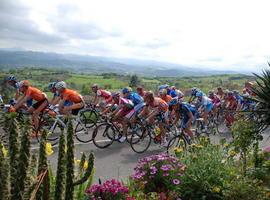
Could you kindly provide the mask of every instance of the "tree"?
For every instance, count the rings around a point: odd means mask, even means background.
[[[137,87],[135,86],[139,85],[140,81],[137,75],[132,75],[130,79],[130,81],[129,86],[132,87]]]

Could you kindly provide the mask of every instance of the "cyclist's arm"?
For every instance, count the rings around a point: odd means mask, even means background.
[[[97,105],[99,101],[99,98],[97,94],[96,93],[94,99],[93,104],[96,105]]]
[[[175,126],[177,124],[180,118],[180,113],[179,112],[175,112],[175,119],[173,123]]]
[[[25,102],[31,98],[30,96],[25,96],[19,100],[14,106],[15,109],[17,109],[21,107]]]
[[[124,107],[124,105],[122,104],[120,105],[118,105],[116,109],[114,110],[116,111],[113,111],[112,115],[115,115],[118,111]]]
[[[59,96],[55,96],[57,97],[53,97],[53,99],[49,102],[51,105],[55,105],[59,103],[61,99]]]
[[[154,110],[150,112],[147,118],[147,120],[149,120],[156,116],[159,112],[159,110],[160,109],[156,108]]]

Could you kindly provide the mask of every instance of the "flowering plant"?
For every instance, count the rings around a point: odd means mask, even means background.
[[[118,181],[114,179],[110,180],[105,181],[103,184],[93,184],[90,188],[86,190],[86,193],[88,197],[88,199],[92,200],[105,199],[121,200],[125,200],[129,198],[128,196],[128,192],[129,192],[128,188]]]
[[[169,155],[162,152],[161,154],[149,156],[139,160],[134,173],[131,177],[131,181],[133,181],[135,188],[141,190],[146,194],[153,192],[167,194],[167,196],[175,196],[176,194],[175,192],[181,183],[181,177],[183,174],[185,166],[181,164],[178,158]]]

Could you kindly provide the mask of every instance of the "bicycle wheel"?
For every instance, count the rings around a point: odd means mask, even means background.
[[[187,142],[184,136],[182,135],[178,135],[176,136],[175,136],[172,138],[171,139],[168,143],[167,148],[167,153],[171,155],[174,154],[175,154],[175,148],[182,148],[184,152],[185,150],[186,152],[187,146]]]
[[[90,127],[86,127],[85,125],[80,122],[79,121],[75,127],[75,136],[77,140],[83,143],[87,143],[91,141],[92,141],[93,137],[93,133],[96,127],[95,123],[94,125]]]
[[[99,148],[106,148],[108,147],[114,142],[115,138],[115,131],[114,126],[108,123],[104,123],[99,125],[95,128],[95,129],[93,133],[93,137],[92,139],[94,144]]]
[[[83,125],[88,128],[92,128],[97,123],[99,119],[99,115],[98,114],[95,110],[89,109],[85,109],[80,112],[80,120]]]
[[[141,123],[137,123],[133,125],[131,126],[133,127],[129,127],[128,131],[127,142],[130,143],[131,143],[132,134],[133,136],[134,134],[133,138],[134,137],[132,142],[135,142],[135,143],[139,141],[139,139],[142,135],[145,129]],[[136,137],[138,139],[136,142]]]
[[[142,134],[143,135],[132,134],[130,144],[133,151],[137,153],[142,153],[146,151],[149,147],[151,143],[152,138],[151,137],[149,132],[147,131],[149,130],[144,130]]]
[[[59,137],[63,131],[65,127],[59,122],[54,118],[50,117],[47,118],[42,120],[42,121],[39,128],[36,132],[36,137],[39,143],[40,141],[40,137],[42,133],[42,132],[44,129],[47,133],[47,140],[54,145],[58,143]]]

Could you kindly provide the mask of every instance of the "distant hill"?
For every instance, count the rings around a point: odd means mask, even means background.
[[[146,76],[159,76],[167,77],[188,76],[193,75],[191,76],[208,75],[230,73],[236,73],[231,71],[216,71],[214,70],[193,68],[176,64],[146,60],[112,58],[106,57],[101,57],[84,55],[64,54],[41,52],[28,51],[16,50],[0,50],[0,69],[7,69],[29,67],[37,67],[46,68],[61,69],[70,70],[76,72],[92,73],[96,74],[114,72],[112,73],[125,74],[136,74]]]

